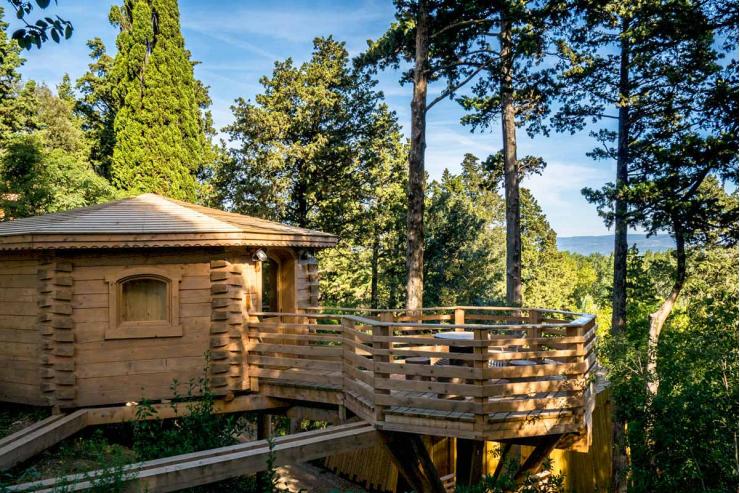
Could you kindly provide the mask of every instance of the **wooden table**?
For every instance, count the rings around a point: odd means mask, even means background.
[[[464,331],[447,331],[437,333],[432,336],[436,339],[454,341],[456,340],[463,341],[473,340],[474,336],[474,332]],[[473,346],[456,346],[450,341],[449,348],[449,353],[473,353]],[[453,363],[453,359],[450,357],[450,365],[465,366],[465,360],[454,360],[458,363]]]

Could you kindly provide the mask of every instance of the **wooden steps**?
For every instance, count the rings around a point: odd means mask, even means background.
[[[379,443],[379,435],[373,426],[363,422],[358,422],[276,438],[271,452],[269,444],[266,440],[253,441],[236,445],[149,461],[125,466],[122,471],[131,491],[168,492],[215,482],[239,476],[253,474],[265,470],[268,458],[272,452],[276,464],[284,465],[304,462],[330,455],[373,446]],[[64,484],[65,491],[81,491],[95,487],[95,480],[111,473],[108,469],[56,478],[12,486],[7,490],[15,492],[53,492],[56,484]]]

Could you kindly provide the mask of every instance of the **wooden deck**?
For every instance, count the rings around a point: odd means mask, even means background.
[[[306,310],[300,313],[252,313],[243,333],[251,389],[265,396],[343,406],[381,430],[484,440],[515,440],[555,434],[571,434],[573,439],[561,442],[575,448],[587,448],[594,400],[595,325],[593,316],[552,310],[463,307],[426,309],[420,317],[410,318],[401,313],[378,311],[362,316],[342,310],[339,314],[320,313],[316,310]],[[468,332],[468,340],[434,337],[441,332]]]

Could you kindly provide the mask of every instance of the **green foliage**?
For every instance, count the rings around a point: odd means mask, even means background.
[[[600,360],[607,368],[612,391],[620,413],[628,425],[628,439],[632,460],[630,472],[631,492],[730,491],[736,486],[738,479],[735,444],[738,431],[738,332],[738,305],[737,248],[692,251],[688,281],[678,304],[668,320],[658,347],[658,377],[661,383],[657,395],[651,396],[646,389],[648,374],[646,368],[648,316],[662,300],[665,292],[670,289],[675,262],[669,253],[639,255],[633,250],[629,257],[627,333],[622,337],[607,337],[603,343]]]
[[[458,486],[455,491],[459,493],[565,493],[565,476],[561,473],[554,473],[552,465],[552,461],[548,458],[543,461],[541,469],[537,474],[526,474],[521,481],[515,481],[514,476],[519,466],[519,462],[512,460],[505,463],[499,478],[491,475],[486,475],[479,484],[468,487]]]
[[[197,381],[189,381],[186,385],[185,395],[180,393],[180,383],[175,380],[171,386],[174,395],[173,404],[183,400],[187,401],[187,413],[172,420],[155,419],[158,411],[146,400],[136,407],[136,420],[133,425],[134,450],[140,459],[147,460],[221,447],[237,443],[237,438],[244,430],[246,424],[235,415],[219,415],[213,412],[215,397],[210,389],[206,371]]]
[[[112,7],[110,15],[111,22],[121,29],[116,41],[118,51],[110,68],[106,67],[113,82],[112,93],[116,107],[113,129],[115,138],[110,166],[112,183],[119,188],[136,192],[155,192],[183,200],[196,201],[199,186],[196,175],[213,160],[199,108],[203,97],[203,88],[194,78],[193,67],[180,30],[179,11],[176,0],[126,0],[122,7]],[[100,95],[107,95],[108,88],[99,86],[94,78],[87,81],[89,88],[88,96],[94,99]],[[98,57],[98,63],[104,63],[102,55]]]
[[[72,36],[74,28],[71,22],[63,19],[57,15],[56,18],[48,17],[39,18],[38,20],[29,22],[27,17],[34,10],[34,6],[40,9],[45,9],[50,6],[51,0],[36,0],[33,2],[26,0],[6,0],[15,10],[17,19],[24,23],[22,27],[13,32],[12,37],[17,42],[20,47],[30,50],[33,45],[39,48],[51,38],[54,42],[59,43],[62,38],[68,39]]]
[[[503,303],[505,298],[505,238],[504,201],[497,191],[497,184],[495,160],[479,161],[475,156],[467,154],[462,164],[462,172],[457,176],[445,170],[440,181],[434,181],[429,185],[426,211],[425,252],[425,294],[428,306],[462,305],[495,305]],[[589,258],[558,251],[555,235],[538,203],[527,189],[521,189],[524,305],[529,306],[579,310],[586,307],[597,312],[609,295],[610,284],[608,259],[600,256]]]
[[[95,38],[87,42],[92,61],[89,65],[89,70],[76,81],[76,88],[80,91],[81,97],[76,103],[75,112],[80,115],[82,122],[82,127],[91,141],[90,160],[97,172],[109,180],[111,176],[111,162],[115,140],[114,122],[119,105],[113,93],[115,86],[111,73],[113,66],[113,58],[107,54],[103,41],[99,38]]]
[[[236,211],[339,234],[342,241],[338,248],[319,253],[323,271],[322,291],[327,303],[378,305],[403,301],[394,286],[404,276],[402,256],[404,231],[405,148],[395,114],[386,107],[369,76],[352,70],[345,45],[330,38],[316,38],[311,60],[297,67],[290,59],[276,63],[272,76],[262,78],[263,92],[252,102],[239,99],[233,107],[235,122],[226,129],[237,146],[216,170],[214,182],[218,202]]]
[[[105,179],[96,174],[86,160],[88,145],[78,120],[73,114],[70,102],[53,95],[48,88],[29,82],[15,100],[16,108],[26,108],[25,131],[12,134],[6,139],[0,163],[0,207],[4,212],[4,220],[87,206],[114,198],[116,194]]]
[[[467,154],[464,160],[462,173],[456,176],[445,170],[440,182],[434,181],[429,185],[425,224],[425,297],[429,306],[491,304],[500,304],[505,295],[503,271],[504,259],[503,202],[500,196],[487,185],[487,176],[482,163],[474,156]]]

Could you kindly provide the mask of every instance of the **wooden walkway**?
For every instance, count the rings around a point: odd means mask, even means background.
[[[129,487],[127,491],[171,492],[264,471],[268,463],[268,458],[272,453],[275,464],[285,465],[307,461],[353,450],[371,447],[379,443],[378,432],[373,426],[360,422],[290,435],[274,439],[272,450],[267,440],[258,440],[236,445],[149,461],[125,466],[120,472]],[[21,484],[9,487],[8,492],[40,492],[51,493],[62,485],[63,491],[80,491],[93,488],[98,480],[111,474],[111,470],[100,470],[86,473]]]

